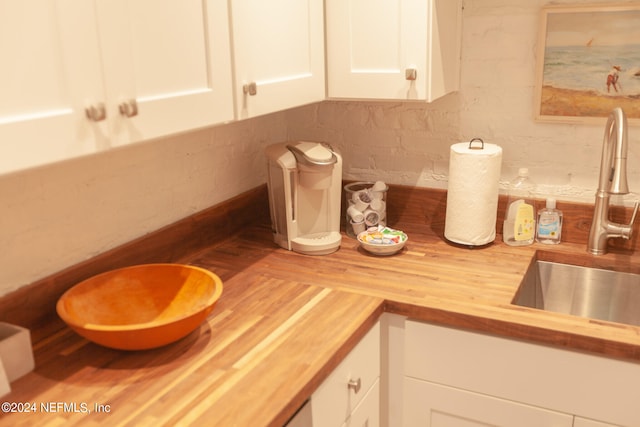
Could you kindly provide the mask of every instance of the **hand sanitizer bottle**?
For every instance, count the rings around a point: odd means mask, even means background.
[[[546,208],[541,209],[538,213],[537,228],[537,235],[536,239],[539,243],[548,244],[559,244],[561,240],[561,236],[563,215],[561,211],[556,208],[556,200],[552,198],[547,198],[546,203]]]
[[[533,199],[533,195],[535,191],[535,183],[528,177],[528,168],[520,168],[517,177],[509,184],[509,194],[503,227],[503,241],[510,246],[518,246],[529,245],[534,242],[536,229],[535,224],[536,221],[535,206]]]

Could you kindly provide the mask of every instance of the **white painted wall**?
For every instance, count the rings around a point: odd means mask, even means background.
[[[450,144],[476,137],[503,147],[503,179],[508,181],[520,166],[529,166],[534,180],[543,185],[540,194],[555,194],[559,199],[592,202],[598,173],[603,127],[534,123],[532,114],[539,9],[547,0],[465,0],[461,91],[430,104],[390,102],[324,102],[258,118],[114,150],[110,152],[0,177],[0,296],[11,291],[266,182],[264,146],[289,139],[327,140],[343,153],[345,179],[382,179],[395,184],[446,188]],[[629,183],[632,191],[640,192],[640,127],[630,128]],[[576,0],[562,0],[553,3],[588,3]]]
[[[267,144],[287,139],[284,114],[280,113],[113,150],[100,154],[0,177],[0,291],[1,295],[181,219],[264,183],[266,164],[262,150]]]

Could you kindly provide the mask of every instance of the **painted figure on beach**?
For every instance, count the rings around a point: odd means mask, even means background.
[[[606,85],[607,83],[607,92],[611,92],[609,91],[612,85],[616,93],[617,91],[618,93],[618,89],[617,85],[619,77],[619,72],[621,71],[621,67],[616,65],[614,65],[608,75],[607,78]]]

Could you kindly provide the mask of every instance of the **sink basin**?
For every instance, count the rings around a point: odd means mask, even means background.
[[[640,274],[583,266],[573,265],[534,259],[528,269],[512,302],[512,304],[594,319],[640,326]]]

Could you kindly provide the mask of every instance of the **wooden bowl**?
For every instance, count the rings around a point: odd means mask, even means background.
[[[64,293],[57,302],[56,309],[58,314],[66,324],[86,339],[107,347],[126,350],[139,350],[155,348],[171,343],[187,335],[198,327],[213,309],[222,292],[222,282],[218,276],[207,270],[193,266],[177,264],[148,264],[123,268],[102,273],[79,283]]]

